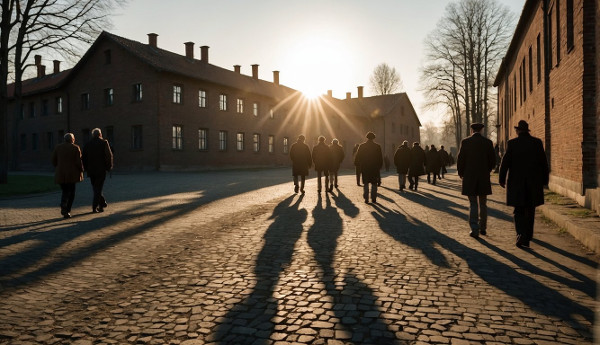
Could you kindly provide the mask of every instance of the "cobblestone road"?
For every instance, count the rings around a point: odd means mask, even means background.
[[[91,214],[91,188],[87,180],[79,186],[72,219],[59,218],[58,193],[0,201],[0,344],[457,344],[592,344],[598,258],[538,215],[532,250],[516,249],[510,208],[504,205],[504,192],[496,185],[490,203],[488,235],[476,240],[468,236],[467,214],[468,202],[460,194],[459,181],[454,173],[434,186],[422,182],[419,191],[398,193],[395,174],[384,177],[377,204],[365,204],[352,174],[341,177],[340,190],[318,196],[315,178],[307,181],[306,195],[293,194],[289,169],[242,172],[118,175],[107,181],[105,192],[110,205],[103,214]]]

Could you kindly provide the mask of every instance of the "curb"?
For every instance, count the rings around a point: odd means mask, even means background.
[[[564,208],[550,204],[545,204],[538,207],[546,217],[553,221],[559,226],[564,229],[587,248],[597,254],[600,254],[600,218],[596,217],[584,218],[579,218],[565,214],[564,213]]]

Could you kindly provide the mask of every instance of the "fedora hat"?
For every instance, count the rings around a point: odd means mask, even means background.
[[[471,129],[472,129],[476,131],[479,131],[485,126],[481,123],[473,123],[470,125]]]
[[[513,127],[518,130],[529,131],[530,131],[529,128],[528,124],[525,120],[521,120],[518,122],[518,126]]]
[[[376,137],[374,133],[373,132],[369,132],[366,134],[366,138],[370,139],[374,139]]]

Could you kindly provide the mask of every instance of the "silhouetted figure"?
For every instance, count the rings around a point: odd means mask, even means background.
[[[471,124],[472,135],[462,140],[460,149],[457,158],[457,167],[458,173],[462,180],[462,195],[467,195],[470,203],[469,223],[471,229],[470,236],[477,238],[479,234],[486,235],[487,221],[487,196],[492,194],[490,178],[490,174],[495,165],[495,155],[492,141],[482,136],[481,131],[485,125],[478,123]]]
[[[436,147],[432,144],[429,151],[426,153],[427,173],[427,179],[430,184],[431,182],[430,175],[433,174],[433,185],[437,184],[436,183],[437,176],[441,167],[441,162],[439,154]]]
[[[300,188],[301,193],[305,193],[304,189],[306,176],[308,176],[310,167],[312,166],[312,158],[310,148],[305,143],[305,135],[299,135],[296,143],[292,144],[290,151],[290,158],[292,161],[292,172],[294,184],[294,192],[297,193]],[[301,180],[299,187],[298,180],[299,175]]]
[[[81,151],[78,145],[75,144],[75,136],[71,133],[64,134],[64,142],[55,148],[52,155],[52,163],[55,168],[55,182],[61,186],[62,192],[60,205],[62,214],[64,218],[71,218],[71,210],[74,200],[77,183],[83,180],[83,172],[84,170],[81,158]]]
[[[543,187],[549,183],[549,168],[542,141],[530,135],[527,121],[521,120],[515,128],[519,137],[507,141],[507,149],[500,166],[499,183],[501,187],[506,187],[507,205],[514,206],[514,219],[517,236],[516,246],[521,247],[529,247],[533,235],[536,206],[544,204],[544,198]]]
[[[370,197],[372,202],[375,203],[377,198],[377,187],[380,177],[380,170],[383,165],[383,159],[381,146],[374,142],[375,136],[374,132],[368,132],[366,135],[367,140],[359,146],[355,158],[355,165],[360,166],[362,174],[363,186],[363,196],[367,204],[369,201],[369,184],[371,184]]]
[[[448,172],[447,171],[446,167],[450,164],[450,159],[449,155],[447,151],[445,151],[443,144],[438,152],[438,153],[440,157],[441,165],[441,170],[440,168],[441,173],[440,178],[444,178],[444,174]]]
[[[331,163],[330,176],[330,184],[329,191],[332,191],[334,186],[338,189],[338,174],[341,163],[345,157],[344,149],[339,143],[338,139],[333,139],[330,148],[332,159]]]
[[[325,175],[325,187],[326,192],[329,184],[329,171],[331,167],[332,158],[331,151],[325,143],[325,137],[319,136],[318,140],[318,144],[313,147],[312,153],[312,157],[314,165],[315,171],[317,172],[318,182],[318,192],[320,193],[322,189],[322,176]]]
[[[406,176],[408,172],[411,160],[411,152],[408,146],[408,141],[405,140],[402,145],[398,147],[394,155],[394,163],[396,167],[396,170],[398,174],[399,190],[402,191],[406,188]]]
[[[103,188],[106,177],[106,172],[112,170],[113,166],[113,155],[110,147],[108,141],[102,138],[102,134],[99,128],[92,129],[92,139],[84,146],[83,150],[82,159],[85,170],[90,180],[93,190],[92,212],[103,212],[107,205],[106,201],[103,194]]]
[[[361,185],[360,181],[361,177],[361,173],[360,166],[356,165],[356,163],[354,163],[355,165],[355,170],[357,185],[359,186]],[[353,161],[356,162],[355,158],[359,145],[360,144],[355,144],[354,148],[353,149]]]
[[[408,171],[409,189],[416,191],[418,187],[419,177],[420,176],[425,174],[426,155],[424,150],[420,146],[419,142],[414,142],[411,151],[411,158],[409,169]]]

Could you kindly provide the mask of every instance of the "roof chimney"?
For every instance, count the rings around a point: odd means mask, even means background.
[[[254,64],[250,66],[252,66],[252,78],[257,79],[258,79],[258,69],[259,65],[258,64]]]
[[[194,58],[194,43],[192,42],[186,42],[184,43],[185,47],[186,57],[192,59]]]
[[[332,94],[332,90],[327,90],[327,96],[331,98],[333,97]]]
[[[58,60],[53,60],[53,66],[54,68],[53,73],[56,74],[60,72],[60,61]]]
[[[208,63],[209,61],[209,54],[208,49],[209,51],[209,46],[202,46],[200,47],[201,51],[201,61]]]
[[[273,82],[275,85],[279,85],[279,73],[281,72],[277,71],[273,71]]]
[[[149,33],[148,36],[148,44],[153,47],[157,47],[157,40],[158,34],[153,33]]]
[[[347,100],[351,99],[351,92],[346,92],[346,98]]]
[[[42,59],[41,55],[35,55],[34,57],[35,65],[37,66],[41,65],[41,57]]]
[[[358,99],[362,99],[363,97],[363,86],[359,86],[357,87],[358,91]]]
[[[45,75],[45,70],[46,66],[42,65],[37,65],[37,76],[38,78],[46,76]]]
[[[239,65],[234,65],[234,71],[239,74],[241,73],[241,66]]]

